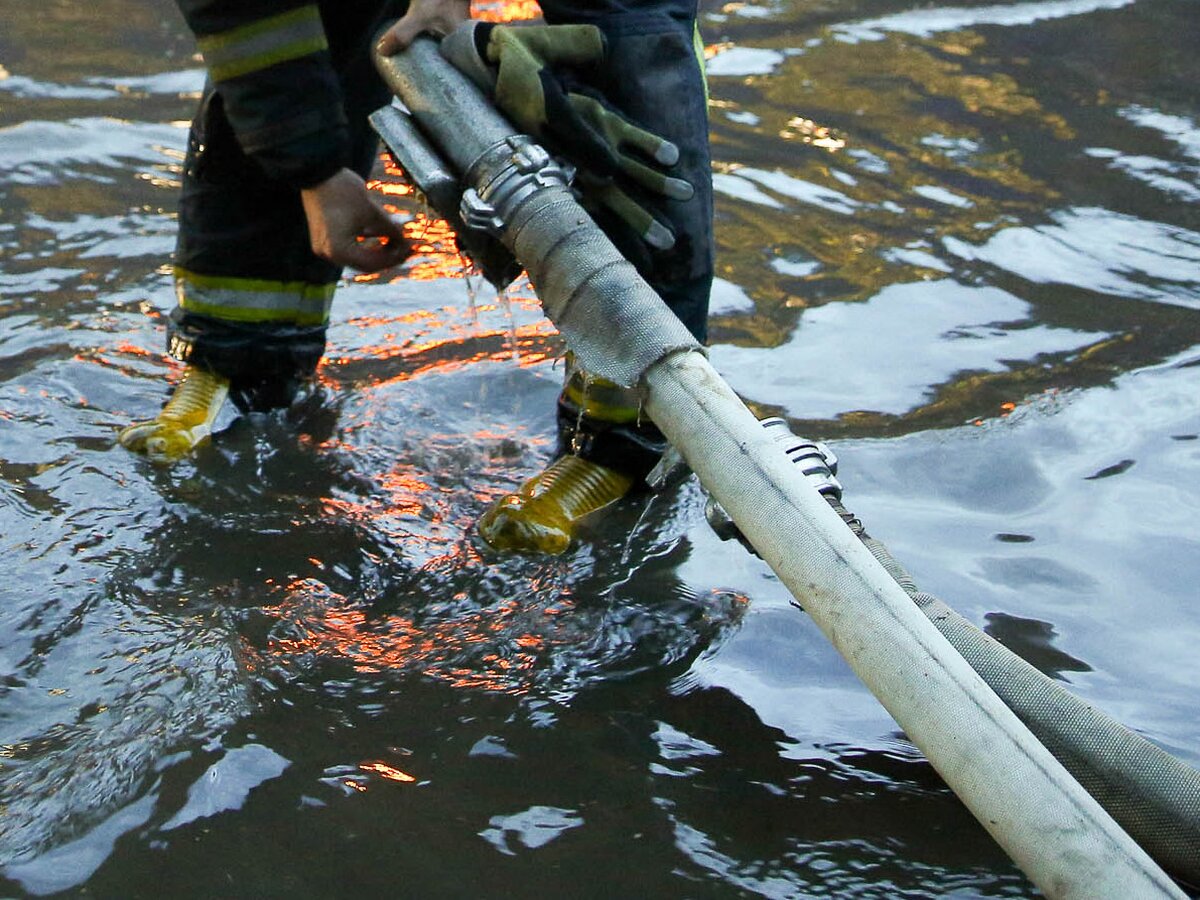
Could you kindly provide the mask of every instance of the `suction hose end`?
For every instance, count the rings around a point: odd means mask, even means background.
[[[581,519],[624,496],[634,484],[631,477],[575,456],[563,456],[550,465],[545,471],[525,482],[518,490],[499,499],[481,517],[477,526],[480,536],[495,550],[559,555],[569,548],[576,526]]]

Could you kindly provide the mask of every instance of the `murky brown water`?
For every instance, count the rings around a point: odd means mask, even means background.
[[[436,226],[401,196],[431,250],[404,270],[343,288],[319,392],[288,414],[234,421],[195,462],[160,472],[114,446],[115,428],[158,407],[169,370],[161,355],[178,164],[201,73],[178,15],[167,1],[23,4],[0,3],[0,825],[1,892],[112,897],[1025,896],[1033,889],[965,812],[760,563],[709,532],[694,482],[596,521],[577,551],[557,561],[492,556],[470,531],[483,506],[547,459],[561,345],[525,287],[506,306],[481,290],[473,303]],[[786,414],[801,432],[834,442],[849,503],[927,588],[1142,733],[1200,765],[1200,611],[1194,599],[1200,576],[1200,106],[1200,21],[1195,0],[1061,0],[909,10],[900,0],[704,4],[713,103],[720,279],[714,296],[713,361],[758,411]]]

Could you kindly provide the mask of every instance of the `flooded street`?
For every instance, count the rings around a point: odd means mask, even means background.
[[[163,356],[181,159],[204,73],[179,13],[168,0],[0,3],[0,777],[0,895],[116,897],[1026,897],[1036,891],[952,794],[761,561],[710,531],[696,480],[609,509],[563,558],[498,556],[473,533],[478,515],[550,459],[564,347],[523,279],[503,297],[465,274],[447,233],[381,164],[376,189],[405,216],[423,251],[398,270],[349,280],[339,289],[319,384],[287,413],[234,418],[194,460],[162,470],[116,445],[117,429],[158,410],[175,369]],[[710,88],[718,251],[709,358],[758,415],[785,415],[797,433],[830,442],[847,504],[928,590],[1081,696],[1195,767],[1200,760],[1200,99],[1200,9],[1195,0],[1048,0],[911,9],[907,0],[702,3]],[[483,5],[491,17],[519,13],[516,3]]]

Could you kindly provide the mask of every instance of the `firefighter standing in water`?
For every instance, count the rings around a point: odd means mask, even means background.
[[[705,89],[696,30],[696,0],[541,0],[546,26],[496,26],[470,21],[468,0],[347,0],[307,3],[290,0],[177,0],[207,65],[208,81],[190,131],[180,201],[175,276],[178,303],[169,320],[168,353],[186,366],[181,382],[157,418],[123,428],[120,443],[161,463],[182,459],[207,437],[226,398],[242,412],[287,407],[324,353],[332,296],[343,267],[376,272],[403,262],[410,249],[398,226],[369,196],[364,181],[379,147],[366,117],[390,98],[371,61],[372,43],[386,22],[404,15],[377,40],[381,53],[398,53],[420,33],[447,36],[475,50],[477,66],[491,71],[497,105],[514,123],[577,166],[584,201],[606,233],[699,340],[704,342],[713,263],[712,206]],[[559,404],[560,455],[548,469],[493,505],[480,520],[480,534],[499,549],[559,552],[567,548],[575,521],[636,487],[660,455],[665,443],[653,425],[639,421],[637,396],[569,365]]]

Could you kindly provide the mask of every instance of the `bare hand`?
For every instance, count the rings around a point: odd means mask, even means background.
[[[364,180],[349,168],[343,168],[325,181],[301,192],[313,252],[322,259],[367,272],[379,271],[402,262],[411,252],[411,247],[397,223],[369,197]]]
[[[377,45],[378,51],[385,56],[391,56],[408,47],[419,34],[428,33],[443,38],[469,17],[470,0],[412,0],[406,14],[381,37]]]

